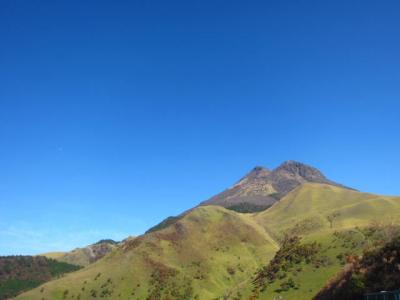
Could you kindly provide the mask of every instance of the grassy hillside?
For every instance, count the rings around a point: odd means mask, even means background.
[[[58,280],[46,284],[40,289],[36,289],[21,296],[17,299],[92,299],[93,297],[108,296],[113,299],[197,299],[212,299],[228,293],[230,288],[249,279],[263,261],[272,258],[278,247],[259,225],[246,215],[238,214],[220,207],[209,206],[196,208],[175,224],[165,229],[145,235],[127,243],[122,247],[95,263],[82,270]]]
[[[278,294],[285,299],[311,299],[324,285],[326,281],[342,269],[348,257],[359,254],[366,247],[377,239],[376,234],[367,234],[367,228],[380,219],[397,221],[400,214],[400,198],[378,196],[322,184],[306,184],[296,189],[264,212],[252,214],[243,214],[215,206],[202,206],[194,209],[173,224],[161,230],[152,232],[128,242],[103,258],[84,269],[44,285],[20,296],[16,299],[92,299],[96,297],[105,297],[112,299],[272,299]],[[262,269],[274,275],[258,287],[253,281]],[[277,253],[279,246],[285,245],[285,237],[301,237],[295,247],[284,247]]]
[[[365,226],[370,224],[374,220],[378,221],[383,220],[396,222],[400,216],[400,197],[395,197],[379,196],[371,194],[359,192],[329,185],[317,184],[306,184],[293,191],[284,198],[269,209],[254,216],[255,220],[276,238],[280,238],[289,231],[295,232],[303,235],[337,229],[350,228],[357,226]]]

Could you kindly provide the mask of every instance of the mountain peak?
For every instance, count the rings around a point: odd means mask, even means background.
[[[285,161],[282,163],[281,162],[281,166],[300,165],[307,165],[303,163],[298,161],[292,160],[287,160]]]
[[[282,163],[281,164],[278,168],[282,167],[283,168],[290,168],[294,167],[301,168],[310,168],[315,169],[315,168],[308,165],[304,163],[298,161],[292,160],[287,160]]]
[[[289,160],[284,162],[272,172],[285,172],[292,175],[301,177],[308,181],[316,182],[325,181],[326,179],[322,172],[321,172],[317,169],[313,167],[297,161],[291,160]]]
[[[219,194],[202,203],[202,205],[219,205],[236,210],[245,208],[250,211],[262,210],[270,206],[277,201],[299,186],[306,183],[316,183],[327,184],[344,187],[326,178],[318,169],[300,162],[292,160],[289,160],[284,162],[276,168],[271,171],[261,166],[254,167],[250,172],[231,187]]]

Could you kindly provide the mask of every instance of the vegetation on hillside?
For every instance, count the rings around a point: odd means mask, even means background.
[[[377,292],[385,290],[397,290],[400,286],[400,227],[396,225],[376,225],[363,229],[365,235],[370,238],[371,244],[365,247],[362,255],[350,255],[346,257],[346,264],[343,271],[330,280],[322,290],[315,296],[315,300],[350,300],[362,299],[363,293],[373,292]]]
[[[258,205],[250,203],[242,202],[244,203],[239,203],[228,207],[226,208],[240,213],[250,213],[259,212],[267,209],[273,205]]]
[[[301,243],[301,238],[297,236],[292,236],[285,239],[281,247],[270,262],[265,266],[258,270],[253,281],[254,289],[254,295],[267,291],[269,286],[278,280],[283,280],[276,292],[287,291],[290,289],[298,289],[299,285],[294,278],[302,269],[302,264],[306,264],[311,265],[317,268],[324,266],[330,263],[329,258],[321,254],[321,245],[315,242],[309,243]]]
[[[0,299],[7,299],[16,295],[21,292],[35,287],[54,278],[60,277],[65,273],[76,271],[81,267],[61,262],[41,256],[5,256],[0,258]]]

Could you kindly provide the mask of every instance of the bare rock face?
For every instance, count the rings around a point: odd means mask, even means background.
[[[230,188],[202,203],[201,205],[218,205],[229,208],[231,207],[247,205],[250,210],[253,208],[257,210],[262,210],[276,201],[274,197],[276,190],[268,179],[271,173],[268,169],[261,167],[256,167]]]
[[[320,183],[334,185],[344,187],[328,179],[317,169],[302,163],[294,161],[286,161],[275,169],[271,171],[263,167],[255,167],[249,173],[230,188],[215,196],[206,201],[202,202],[201,205],[218,205],[238,211],[245,212],[250,212],[263,210],[267,208],[294,189],[299,186],[305,183]]]
[[[115,248],[115,244],[110,243],[106,242],[100,242],[102,243],[97,243],[93,245],[88,246],[86,249],[87,256],[89,263],[89,264],[94,262],[98,260],[103,257],[110,252]]]

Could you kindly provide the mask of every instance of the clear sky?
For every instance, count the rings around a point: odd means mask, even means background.
[[[298,160],[319,168],[331,179],[364,191],[400,195],[400,1],[185,1],[100,1],[43,1],[2,0],[0,4],[0,254],[34,254],[47,251],[68,250],[107,238],[121,239],[129,235],[139,234],[169,215],[176,215],[229,186],[257,164],[272,168],[289,159]]]

